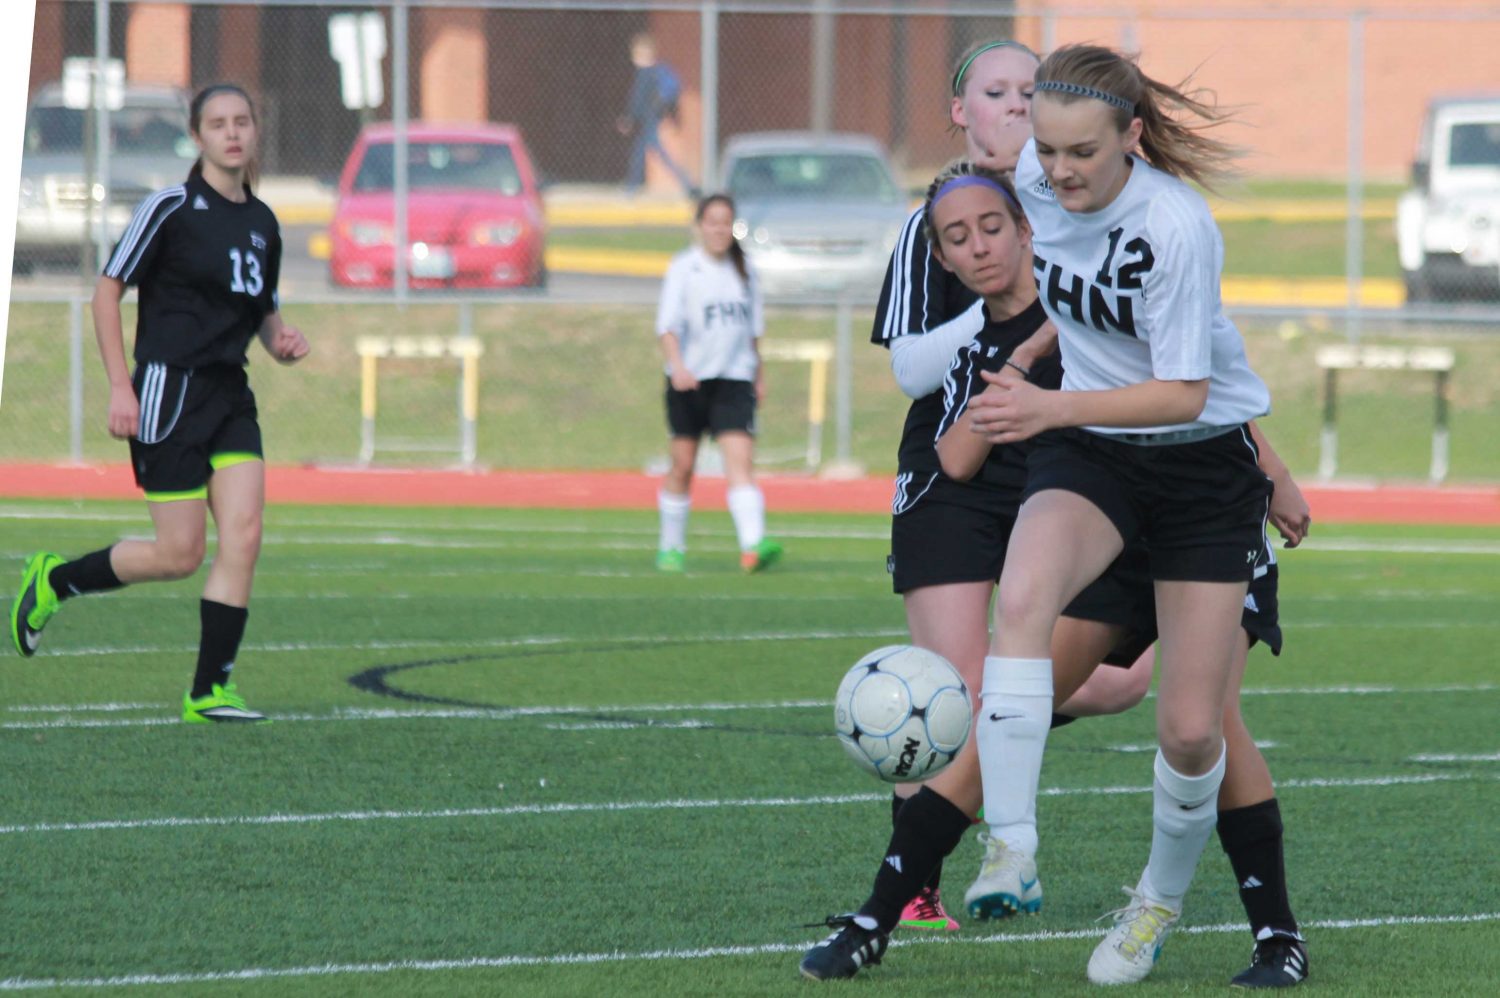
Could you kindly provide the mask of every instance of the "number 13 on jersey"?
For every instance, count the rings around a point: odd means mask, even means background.
[[[254,251],[243,251],[232,248],[229,252],[232,268],[230,288],[231,292],[248,294],[253,297],[259,295],[264,287],[261,260]]]

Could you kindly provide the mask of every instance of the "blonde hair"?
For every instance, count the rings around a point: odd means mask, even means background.
[[[971,45],[956,61],[951,76],[951,97],[962,97],[964,83],[973,62],[981,55],[988,51],[996,49],[1012,49],[1023,53],[1039,63],[1042,58],[1026,44],[1010,39],[991,39]]]
[[[1148,77],[1140,69],[1134,58],[1105,47],[1079,44],[1061,47],[1041,61],[1036,77],[1038,94],[1065,104],[1092,98],[1107,102],[1119,130],[1126,131],[1133,117],[1142,120],[1140,150],[1145,159],[1162,172],[1193,181],[1209,189],[1237,174],[1233,162],[1242,153],[1240,149],[1204,133],[1232,119],[1232,110],[1219,110],[1211,91],[1193,87],[1191,76],[1174,87]],[[1184,113],[1198,121],[1189,124],[1175,116]]]

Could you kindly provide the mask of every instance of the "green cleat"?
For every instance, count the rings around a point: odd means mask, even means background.
[[[685,571],[685,552],[681,549],[665,549],[658,552],[656,558],[656,567],[658,571],[670,573],[681,573]]]
[[[769,567],[779,560],[784,552],[782,546],[774,540],[765,539],[741,554],[741,567],[747,573],[756,573]]]
[[[183,696],[183,721],[192,724],[219,723],[261,723],[270,720],[264,715],[248,709],[243,698],[238,695],[234,683],[222,686],[214,684],[209,695],[193,699],[190,691]]]
[[[23,571],[22,585],[11,609],[11,630],[14,644],[18,652],[25,657],[33,657],[39,645],[41,632],[60,606],[59,601],[49,582],[51,570],[65,561],[60,556],[49,552],[38,552],[29,559]]]

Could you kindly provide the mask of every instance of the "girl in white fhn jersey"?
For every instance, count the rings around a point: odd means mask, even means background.
[[[1036,76],[1032,143],[1022,150],[1015,183],[1034,233],[1035,270],[1042,303],[1057,326],[1065,373],[1061,392],[1043,392],[1011,370],[985,377],[1002,390],[984,393],[972,403],[972,427],[998,444],[1037,437],[1026,490],[1000,582],[995,647],[985,664],[978,737],[986,819],[999,839],[1025,815],[1039,770],[1053,703],[1049,638],[1059,612],[1133,540],[1146,542],[1159,619],[1161,667],[1152,841],[1146,869],[1088,964],[1089,979],[1100,984],[1136,982],[1148,975],[1181,908],[1202,850],[1215,825],[1217,796],[1224,772],[1223,715],[1247,587],[1262,549],[1271,489],[1247,424],[1269,411],[1269,391],[1248,364],[1241,337],[1220,308],[1222,241],[1204,199],[1183,181],[1210,179],[1231,152],[1200,129],[1221,119],[1212,108],[1143,75],[1131,60],[1104,47],[1067,45],[1043,61]],[[1196,129],[1165,116],[1164,105],[1200,118]]]
[[[756,405],[764,396],[764,379],[757,343],[763,332],[763,308],[759,288],[743,251],[732,231],[735,209],[732,199],[723,193],[703,197],[696,209],[697,244],[673,258],[663,285],[656,322],[658,342],[666,362],[666,413],[670,436],[670,467],[659,493],[660,533],[656,563],[658,570],[677,573],[685,569],[686,526],[690,508],[690,485],[703,432],[713,435],[722,455],[728,487],[727,500],[741,549],[741,567],[747,572],[757,572],[776,562],[783,550],[765,535],[764,498],[752,475]]]
[[[247,346],[257,337],[275,360],[290,365],[309,353],[303,334],[280,319],[277,289],[282,243],[273,211],[251,193],[259,127],[250,97],[240,87],[221,83],[199,91],[189,107],[189,126],[202,154],[184,183],[155,193],[142,202],[99,277],[92,306],[97,338],[110,387],[108,429],[112,436],[128,440],[136,482],[144,490],[156,534],[152,540],[125,540],[70,561],[44,551],[30,558],[11,615],[12,638],[23,656],[35,654],[42,630],[64,600],[137,582],[182,579],[196,572],[204,558],[207,513],[213,513],[218,543],[200,603],[201,636],[195,679],[183,698],[182,717],[188,723],[260,722],[266,717],[248,708],[230,677],[249,616],[247,608],[261,539],[265,478],[256,404],[245,372]],[[140,290],[133,377],[124,352],[120,301],[130,284]]]

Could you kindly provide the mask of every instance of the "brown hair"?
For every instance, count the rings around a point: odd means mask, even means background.
[[[258,131],[259,121],[254,101],[245,89],[234,83],[216,83],[203,88],[195,94],[189,106],[189,127],[192,134],[199,135],[203,109],[209,99],[224,93],[239,95],[245,100],[250,110],[251,120],[257,125],[257,146],[259,139]],[[258,179],[258,159],[253,157],[245,163],[244,182],[252,191]],[[201,154],[190,168],[189,179],[201,177],[203,160]]]
[[[1204,133],[1230,120],[1232,112],[1218,109],[1212,92],[1193,87],[1191,76],[1174,87],[1145,76],[1133,58],[1099,45],[1067,45],[1056,50],[1042,61],[1036,76],[1038,94],[1065,104],[1096,97],[1109,103],[1119,131],[1125,131],[1134,117],[1142,120],[1140,151],[1151,165],[1175,177],[1188,179],[1208,188],[1234,175],[1233,161],[1242,150]],[[1195,124],[1179,120],[1168,112],[1184,113],[1198,120]],[[1070,90],[1048,88],[1048,83],[1077,88]],[[1116,105],[1110,98],[1117,98],[1123,106]]]
[[[994,183],[1003,191],[1007,211],[1018,229],[1029,225],[1020,206],[1011,180],[1002,173],[966,160],[953,160],[934,179],[927,190],[923,206],[924,233],[930,245],[937,248],[940,244],[939,236],[933,225],[932,217],[934,204],[943,186],[953,180],[965,177],[978,177]]]
[[[716,203],[721,203],[728,207],[732,218],[736,213],[736,205],[729,193],[717,192],[702,197],[698,202],[695,213],[695,221],[701,223],[709,207]],[[749,273],[744,250],[738,239],[732,233],[728,253],[731,261],[742,280],[749,284]]]

